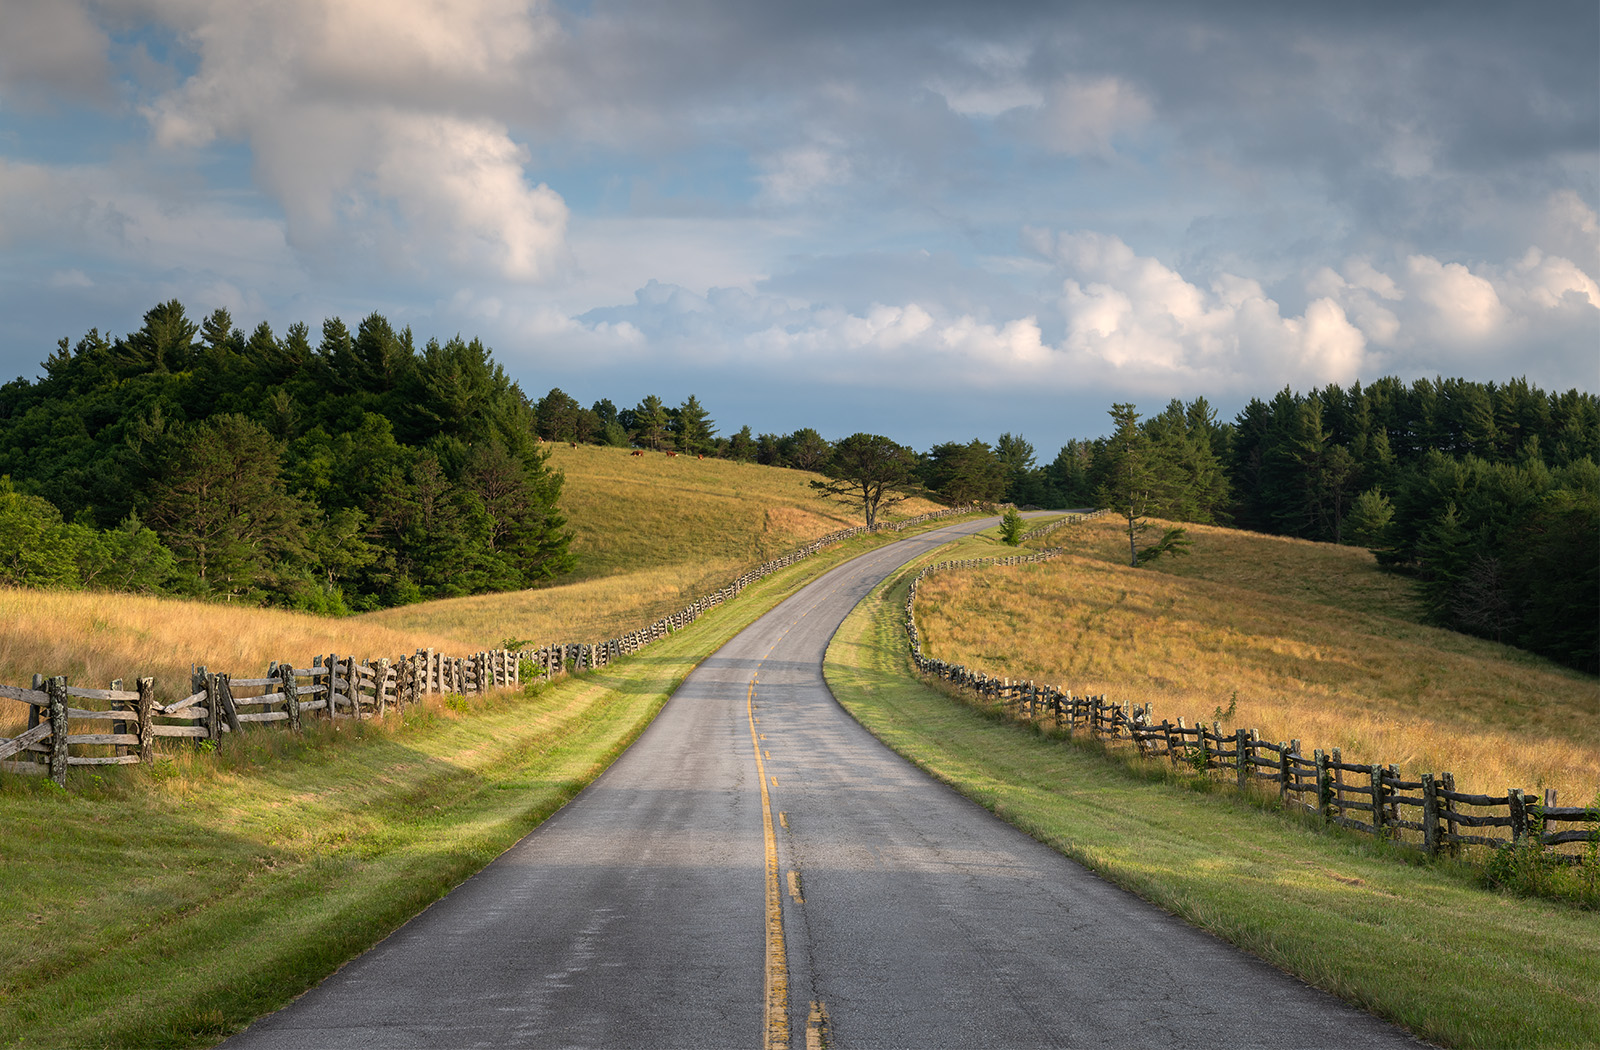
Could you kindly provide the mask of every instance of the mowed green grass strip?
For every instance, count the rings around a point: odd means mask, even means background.
[[[801,584],[854,555],[891,539],[855,539],[763,580],[683,631],[599,672],[514,694],[408,711],[405,724],[321,726],[299,738],[265,729],[226,742],[217,756],[176,748],[150,770],[74,771],[65,794],[36,779],[0,775],[0,1046],[207,1046],[304,991],[496,857],[582,789],[639,735],[692,667]]]
[[[1206,793],[1092,744],[1066,742],[1001,720],[919,680],[909,663],[901,622],[909,572],[880,588],[847,619],[829,650],[825,677],[841,704],[880,740],[939,779],[1036,838],[1127,889],[1283,969],[1439,1044],[1463,1047],[1563,1047],[1600,1045],[1600,917],[1562,905],[1497,895],[1477,887],[1468,868],[1446,862],[1422,864],[1376,843],[1306,823],[1228,792]],[[1291,1040],[1304,1045],[1339,1045],[1340,1034],[1296,1031]],[[988,555],[979,539],[940,553],[939,558]]]

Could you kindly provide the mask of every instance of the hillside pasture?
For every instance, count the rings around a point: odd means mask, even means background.
[[[1044,542],[1067,548],[1063,558],[1041,564],[935,574],[920,584],[917,614],[925,653],[998,675],[1153,706],[1154,717],[1259,729],[1265,740],[1301,739],[1304,750],[1339,747],[1346,761],[1395,764],[1408,773],[1452,771],[1461,791],[1503,794],[1507,787],[1557,790],[1564,805],[1585,805],[1600,787],[1600,682],[1514,648],[1424,625],[1409,580],[1380,571],[1366,550],[1191,525],[1192,554],[1137,569],[1126,566],[1126,535],[1111,518],[1057,531]]]

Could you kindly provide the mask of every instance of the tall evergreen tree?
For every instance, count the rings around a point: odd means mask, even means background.
[[[716,429],[707,412],[693,394],[679,407],[672,431],[680,451],[695,455],[707,454],[714,450],[714,437]]]
[[[658,451],[670,446],[669,419],[668,413],[660,398],[655,395],[647,395],[634,410],[634,427],[633,440],[636,445]]]

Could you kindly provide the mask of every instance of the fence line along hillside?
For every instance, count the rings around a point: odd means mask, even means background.
[[[181,738],[215,742],[227,735],[276,726],[298,732],[305,718],[365,720],[419,702],[428,694],[474,694],[521,683],[521,662],[530,662],[542,678],[599,668],[693,623],[700,615],[738,595],[744,588],[833,544],[870,532],[863,526],[830,533],[751,570],[727,586],[642,629],[599,643],[553,643],[531,651],[487,650],[456,658],[425,648],[403,657],[362,660],[334,653],[314,655],[309,666],[273,661],[261,677],[236,677],[199,668],[192,674],[188,695],[164,704],[156,701],[155,679],[142,676],[128,690],[120,679],[104,689],[70,685],[66,677],[35,675],[30,687],[0,685],[0,696],[28,705],[28,729],[14,738],[0,740],[0,771],[26,775],[47,775],[62,785],[70,767],[151,763],[157,738]],[[897,532],[914,525],[977,511],[976,506],[961,506],[875,526],[874,532]]]
[[[1427,773],[1405,780],[1397,765],[1345,763],[1339,748],[1315,749],[1307,756],[1300,740],[1264,741],[1254,729],[1236,728],[1225,732],[1219,722],[1186,725],[1184,719],[1154,721],[1150,704],[1111,703],[1105,695],[1077,695],[1053,685],[993,677],[981,671],[933,658],[922,652],[915,614],[918,582],[937,572],[1042,562],[1061,556],[1063,548],[1049,548],[1034,554],[937,562],[924,567],[911,580],[905,608],[905,623],[911,656],[917,669],[997,704],[1010,718],[1069,735],[1081,731],[1109,744],[1130,743],[1142,757],[1236,778],[1239,788],[1260,784],[1276,791],[1285,809],[1307,812],[1343,827],[1417,847],[1430,854],[1459,852],[1466,844],[1497,848],[1535,844],[1562,859],[1582,860],[1570,845],[1600,843],[1600,808],[1560,806],[1553,788],[1542,793],[1510,787],[1503,796],[1457,792],[1451,772]]]

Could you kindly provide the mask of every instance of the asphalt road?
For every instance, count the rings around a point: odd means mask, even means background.
[[[821,674],[822,654],[843,617],[894,567],[987,522],[949,526],[864,555],[821,577],[733,639],[690,676],[632,748],[576,799],[480,873],[299,1000],[225,1043],[230,1048],[457,1047],[857,1047],[1206,1046],[1210,1047],[1417,1046],[1403,1033],[1118,890],[925,776],[871,738],[832,699]]]

